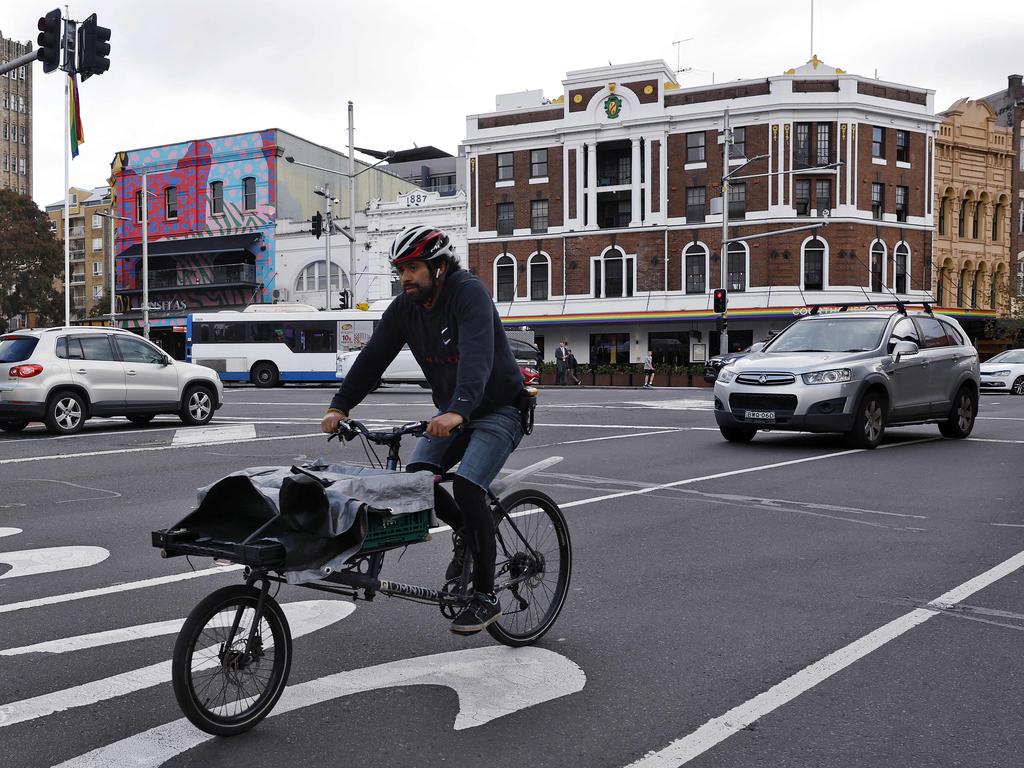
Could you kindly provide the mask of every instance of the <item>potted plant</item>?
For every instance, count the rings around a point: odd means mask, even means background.
[[[655,365],[655,373],[653,381],[653,385],[656,387],[665,387],[670,386],[671,366],[663,364]]]
[[[611,375],[611,386],[623,386],[627,387],[631,385],[632,381],[632,366],[614,366]]]
[[[556,383],[556,370],[554,362],[543,362],[540,366],[539,370],[540,374],[540,383],[543,385],[552,385]]]
[[[612,373],[616,367],[608,364],[599,364],[592,367],[593,375],[593,386],[610,386],[612,383]]]

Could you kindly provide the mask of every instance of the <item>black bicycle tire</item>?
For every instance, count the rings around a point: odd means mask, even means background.
[[[227,718],[210,711],[201,701],[195,690],[191,673],[191,664],[197,641],[210,620],[224,610],[234,606],[255,609],[260,593],[255,587],[239,584],[224,587],[213,592],[201,601],[188,616],[177,637],[172,658],[172,684],[176,699],[184,714],[197,728],[216,736],[234,736],[250,730],[269,714],[285,689],[290,668],[292,653],[292,643],[289,625],[282,609],[273,598],[267,595],[264,602],[263,617],[269,625],[274,641],[274,656],[268,681],[254,704],[238,715]]]
[[[525,502],[533,502],[552,522],[557,539],[557,547],[560,560],[560,567],[551,602],[541,619],[524,631],[511,631],[508,618],[509,614],[507,601],[514,598],[505,591],[499,591],[499,600],[502,605],[502,616],[495,622],[487,626],[487,630],[494,639],[505,645],[519,647],[535,643],[554,625],[564,605],[568,592],[572,568],[572,555],[571,540],[566,519],[556,502],[544,493],[531,489],[519,489],[500,500],[502,505],[510,513]],[[523,544],[509,528],[509,544]],[[503,516],[496,520],[496,535],[504,521]],[[498,564],[500,568],[502,556],[500,541],[498,547]]]

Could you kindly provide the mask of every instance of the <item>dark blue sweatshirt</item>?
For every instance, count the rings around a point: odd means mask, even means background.
[[[458,413],[467,420],[491,412],[501,406],[514,404],[523,386],[523,378],[513,355],[496,309],[483,284],[467,271],[458,268],[448,272],[436,303],[428,309],[402,294],[395,297],[384,313],[370,340],[360,353],[329,406],[348,413],[374,389],[388,365],[394,360],[404,344],[408,344],[432,389],[433,401],[440,412]]]

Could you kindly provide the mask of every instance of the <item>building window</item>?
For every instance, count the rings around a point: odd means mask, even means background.
[[[957,280],[956,293],[955,306],[963,306],[964,298],[964,292],[965,282],[967,279],[968,270],[966,268],[961,270],[958,281]]]
[[[805,168],[809,166],[810,162],[810,123],[797,123],[795,127],[794,167],[799,168]]]
[[[972,239],[979,239],[981,228],[980,224],[983,207],[980,201],[974,205],[972,224]]]
[[[92,251],[101,251],[103,248],[103,237],[93,237],[92,240]]]
[[[514,178],[513,169],[513,153],[509,152],[507,153],[501,153],[497,154],[497,181],[511,180]]]
[[[99,285],[95,285],[92,289],[92,296],[93,300],[98,300],[102,298],[103,294],[103,286]]]
[[[810,180],[797,180],[795,184],[795,207],[798,216],[808,216],[810,213]]]
[[[884,207],[884,185],[876,182],[871,184],[871,203],[872,217],[878,220],[882,219]]]
[[[102,227],[102,217],[97,214],[93,214],[91,218],[91,225],[93,229],[98,229]]]
[[[746,213],[746,183],[729,184],[728,200],[728,214],[729,218],[744,218]]]
[[[1004,215],[1005,205],[1001,202],[995,205],[992,221],[991,232],[992,242],[999,242],[1001,235],[1001,222]]]
[[[136,192],[136,222],[143,222],[143,193],[141,189]]]
[[[825,244],[818,238],[814,238],[805,243],[803,257],[803,290],[823,290],[824,282]]]
[[[9,137],[9,127],[8,123],[5,122],[3,125],[3,139],[8,141]]]
[[[980,270],[976,270],[972,275],[971,290],[971,308],[977,308],[977,294]]]
[[[693,243],[685,249],[684,255],[686,280],[685,293],[690,294],[701,294],[706,293],[706,278],[707,250],[702,244]]]
[[[177,191],[176,186],[169,186],[165,188],[165,201],[166,219],[176,219],[178,216]]]
[[[516,266],[514,257],[508,254],[505,254],[497,258],[495,265],[495,274],[496,300],[499,302],[512,302],[515,294]]]
[[[514,203],[507,202],[505,203],[497,203],[497,235],[512,235],[514,230]]]
[[[28,136],[28,128],[23,126],[19,132],[19,140],[21,144],[26,144]]]
[[[254,177],[247,177],[243,179],[243,189],[244,199],[243,197],[244,210],[250,211],[256,209],[256,181]]]
[[[885,128],[874,126],[872,128],[872,158],[885,159]]]
[[[26,175],[26,158],[19,158],[18,163],[19,175]]]
[[[894,249],[895,265],[895,289],[898,294],[904,294],[908,292],[910,250],[908,245],[904,242],[899,242]]]
[[[536,301],[549,299],[550,269],[550,259],[546,254],[536,253],[530,257],[528,264],[530,299]]]
[[[223,214],[224,210],[223,199],[223,181],[215,181],[210,183],[209,187],[210,191],[210,197],[211,211],[213,215],[218,215]]]
[[[817,166],[827,165],[831,163],[831,125],[828,123],[818,123],[816,127],[816,149],[815,157]]]
[[[902,130],[896,130],[895,134],[896,150],[896,160],[899,162],[910,163],[909,152],[909,135],[908,131]]]
[[[548,149],[540,149],[538,150],[531,150],[531,178],[547,177],[548,173]]]
[[[634,275],[635,257],[625,257],[623,252],[617,248],[612,248],[593,261],[594,295],[599,298],[604,297],[615,298],[632,296],[634,292]]]
[[[548,200],[533,200],[531,203],[531,233],[543,233],[548,231]]]
[[[590,365],[607,364],[611,365],[620,364],[628,364],[629,360],[630,337],[629,333],[613,333],[609,334],[590,334]]]
[[[884,282],[886,255],[886,249],[884,244],[877,240],[871,247],[871,290],[877,293],[883,291]]]
[[[705,162],[706,158],[705,151],[705,133],[701,132],[697,133],[686,133],[687,163],[694,163]]]
[[[895,199],[896,217],[897,221],[903,222],[907,221],[907,205],[908,187],[897,185],[895,192]]]
[[[731,153],[731,157],[738,158],[746,158],[745,143],[745,127],[733,128],[733,153]]]
[[[686,217],[688,222],[701,222],[705,221],[706,209],[706,187],[689,187],[687,190],[687,210]]]
[[[747,251],[745,245],[739,242],[735,242],[728,245],[728,290],[738,292],[745,291],[747,278]]]
[[[945,195],[940,202],[938,228],[940,236],[948,234],[947,230],[948,226],[948,209],[952,199]]]
[[[815,189],[816,193],[816,205],[818,217],[823,216],[823,211],[830,211],[832,207],[831,202],[831,181],[827,179],[820,179],[816,181]]]
[[[967,198],[960,201],[960,206],[958,224],[958,234],[961,238],[965,237],[966,231],[966,213],[969,201]]]
[[[296,293],[309,292],[325,292],[329,289],[326,284],[326,261],[319,261],[311,264],[304,268],[295,283],[295,289]],[[330,290],[339,290],[341,278],[341,270],[337,264],[331,263]]]

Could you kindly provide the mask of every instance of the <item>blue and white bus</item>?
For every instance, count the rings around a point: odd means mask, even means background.
[[[251,382],[258,387],[271,387],[290,382],[337,382],[338,355],[362,347],[372,333],[384,309],[323,311],[303,305],[272,305],[254,305],[243,311],[215,311],[189,314],[186,328],[186,360],[215,369],[224,382]]]

